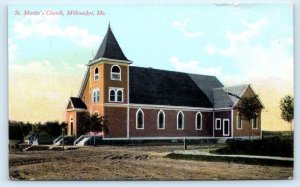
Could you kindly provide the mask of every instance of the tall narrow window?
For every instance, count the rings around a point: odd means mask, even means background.
[[[118,90],[117,93],[117,100],[118,102],[122,102],[123,98],[123,91],[122,90]]]
[[[229,119],[223,119],[223,136],[229,136],[230,132],[229,121]]]
[[[69,131],[71,136],[73,136],[73,117],[70,117],[70,131]]]
[[[96,103],[100,101],[100,90],[99,89],[95,89],[94,91],[93,89],[93,102]]]
[[[199,111],[196,115],[195,122],[196,130],[202,130],[202,115]]]
[[[216,122],[215,126],[216,130],[220,130],[221,128],[221,118],[216,118]]]
[[[258,122],[257,118],[258,117],[254,118],[250,121],[252,121],[252,129],[257,129],[258,127],[257,122]]]
[[[157,119],[157,128],[160,129],[164,129],[165,127],[165,115],[163,111],[161,111],[163,110],[159,111]]]
[[[115,90],[110,90],[109,94],[110,92],[110,101],[115,101],[115,97],[116,95]]]
[[[242,122],[241,115],[239,112],[237,115],[237,129],[242,129]]]
[[[144,114],[142,110],[140,109],[139,109],[136,114],[136,128],[139,129],[144,129]]]
[[[94,71],[94,80],[98,80],[99,78],[99,74],[98,67],[96,67]]]
[[[184,129],[184,117],[183,112],[180,111],[177,115],[177,129],[181,129],[180,130]]]
[[[119,66],[115,65],[113,65],[111,69],[111,80],[121,80],[121,71]]]

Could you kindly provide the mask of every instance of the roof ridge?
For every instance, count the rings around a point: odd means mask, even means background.
[[[160,69],[149,67],[132,66],[128,66],[131,68],[131,67],[136,68],[148,69],[162,71],[169,72],[180,73],[190,75],[204,76],[209,77],[215,77],[217,76],[211,75],[207,75],[192,73],[183,72],[179,71],[171,70]]]
[[[216,88],[213,89],[219,89],[230,88],[242,86],[248,86],[251,84],[237,84],[239,85],[229,86],[227,86]]]

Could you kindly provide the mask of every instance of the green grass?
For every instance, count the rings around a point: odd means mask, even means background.
[[[280,166],[293,167],[293,161],[278,160],[262,159],[250,158],[230,157],[211,156],[205,155],[189,155],[181,154],[171,153],[167,155],[164,157],[173,159],[190,160],[202,161],[217,162],[226,162],[231,163],[229,162],[236,163],[244,164],[257,165],[261,165],[276,166]]]
[[[228,154],[232,155],[236,154],[245,155],[251,155],[270,156],[291,157],[293,157],[294,152],[293,149],[293,139],[290,135],[289,139],[288,137],[282,137],[274,136],[276,137],[264,138],[261,140],[248,140],[240,141],[234,140],[228,143],[227,142],[227,146],[215,150],[211,150],[210,153],[219,154]]]

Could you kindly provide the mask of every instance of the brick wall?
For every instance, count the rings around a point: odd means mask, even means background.
[[[159,109],[143,109],[144,117],[144,129],[136,129],[136,113],[138,109],[132,107],[130,110],[130,137],[183,137],[187,136],[200,137],[205,137],[209,136],[212,137],[212,112],[202,112],[202,130],[195,130],[195,117],[198,111],[187,111],[181,110],[184,114],[184,130],[177,130],[177,115],[180,110],[163,110],[165,114],[165,129],[157,129],[157,118]]]

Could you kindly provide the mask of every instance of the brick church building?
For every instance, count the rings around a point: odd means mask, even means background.
[[[238,104],[240,100],[232,96],[227,94],[228,92],[241,97],[253,96],[255,93],[250,84],[228,87],[226,87],[214,76],[201,75],[132,66],[132,61],[128,60],[122,51],[110,27],[109,26],[107,32],[93,60],[89,62],[79,93],[78,97],[70,97],[66,113],[66,118],[68,125],[68,135],[76,136],[77,132],[76,128],[78,115],[81,112],[97,113],[105,117],[108,121],[109,134],[104,134],[102,139],[113,140],[148,140],[171,139],[180,139],[185,138],[189,139],[230,138],[248,138],[250,132],[251,138],[261,138],[261,114],[259,113],[256,119],[253,119],[249,122],[242,119],[235,108]]]

